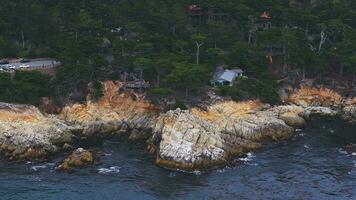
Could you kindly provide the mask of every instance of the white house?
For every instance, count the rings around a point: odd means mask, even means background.
[[[210,81],[213,86],[233,86],[234,82],[235,82],[236,78],[244,76],[243,75],[243,70],[239,69],[241,68],[225,69],[224,66],[220,66],[216,68],[216,69],[212,80]]]

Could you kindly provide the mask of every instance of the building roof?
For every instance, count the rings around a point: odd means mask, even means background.
[[[231,82],[236,78],[237,74],[237,73],[231,70],[225,70],[225,72],[218,78],[229,82]]]
[[[239,68],[234,68],[230,70],[233,71],[237,73],[242,74],[243,72],[243,70]]]
[[[217,67],[215,72],[214,74],[213,81],[221,80],[230,82],[234,81],[234,80],[238,75],[243,73],[243,72],[240,68],[236,68],[229,70],[230,69],[225,69],[221,66]]]
[[[268,14],[270,13],[267,13],[266,11],[264,12],[260,15],[260,18],[265,19],[271,19],[272,17]]]

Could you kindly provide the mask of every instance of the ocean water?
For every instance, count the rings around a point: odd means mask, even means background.
[[[60,158],[55,159],[45,163],[37,163],[17,164],[0,161],[0,199],[8,200],[29,199],[33,200],[44,199],[72,200],[111,199],[218,199],[310,199],[320,200],[329,199],[356,199],[356,155],[348,154],[343,147],[350,143],[356,143],[356,127],[335,119],[313,119],[303,130],[297,130],[297,134],[293,139],[280,143],[270,143],[260,152],[249,153],[246,158],[237,158],[235,162],[227,167],[210,171],[189,173],[169,170],[155,166],[153,162],[154,158],[147,155],[143,145],[130,143],[123,141],[106,141],[100,146],[105,154],[100,165],[78,170],[71,174],[54,172],[54,167]]]

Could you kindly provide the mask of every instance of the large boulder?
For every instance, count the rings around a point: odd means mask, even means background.
[[[93,153],[91,151],[83,149],[84,148],[78,148],[71,154],[70,154],[68,158],[66,158],[57,168],[56,166],[56,170],[61,171],[69,172],[75,170],[75,169],[84,167],[89,166],[95,164],[95,157]]]

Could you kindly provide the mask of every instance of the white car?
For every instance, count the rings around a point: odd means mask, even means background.
[[[18,67],[22,68],[29,68],[30,66],[26,64],[23,64]]]

